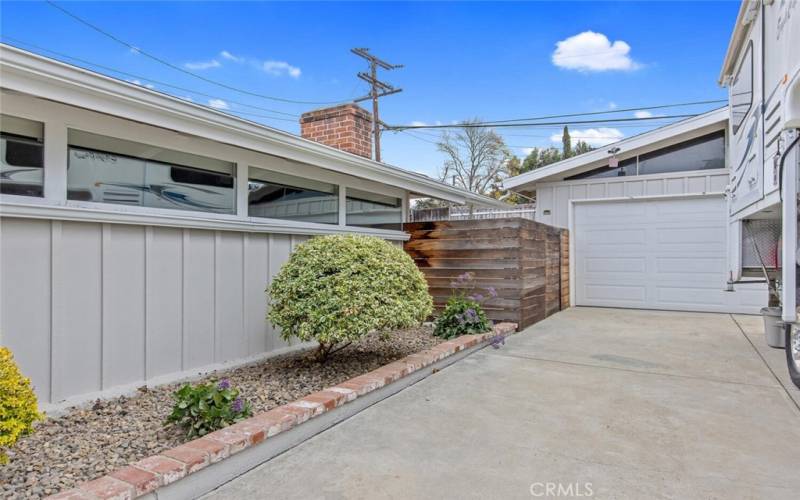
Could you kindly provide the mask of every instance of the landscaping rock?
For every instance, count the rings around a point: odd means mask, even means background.
[[[182,384],[172,384],[158,387],[140,387],[135,394],[90,403],[85,406],[73,408],[60,417],[48,419],[37,425],[34,433],[20,440],[9,454],[10,463],[0,467],[0,498],[38,498],[74,487],[81,483],[110,473],[127,465],[188,441],[177,427],[164,428],[163,424],[173,405],[172,393]],[[441,340],[432,336],[432,328],[426,327],[397,331],[389,335],[372,334],[333,355],[325,364],[316,363],[308,350],[278,357],[244,367],[211,373],[192,383],[227,378],[252,405],[254,414],[285,404],[375,369],[411,354],[437,345]]]

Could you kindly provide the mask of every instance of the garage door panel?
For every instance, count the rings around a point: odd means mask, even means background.
[[[638,285],[587,285],[585,288],[586,299],[603,301],[608,305],[614,304],[633,303],[645,304],[646,292],[645,287]]]
[[[699,302],[708,305],[713,305],[720,306],[724,305],[724,293],[721,289],[714,287],[693,287],[686,285],[673,287],[665,286],[659,286],[656,288],[658,302],[669,305],[695,306]]]
[[[646,240],[646,229],[636,229],[610,228],[607,229],[600,228],[587,230],[585,234],[586,242],[587,246],[606,245],[633,244],[645,245]]]
[[[717,245],[724,245],[726,234],[725,228],[714,227],[710,226],[701,226],[699,227],[687,227],[661,228],[656,232],[657,238],[657,242],[661,244],[683,244],[687,243],[695,245],[703,243]]]
[[[758,290],[751,289],[739,294],[724,291],[727,279],[727,213],[725,200],[720,196],[704,197],[579,203],[574,206],[573,242],[574,250],[575,296],[577,305],[724,312],[756,312]],[[767,301],[765,292],[762,301]]]
[[[627,258],[619,257],[611,257],[607,258],[601,257],[588,257],[584,260],[586,273],[623,272],[641,273],[646,271],[646,258],[642,256],[640,257]]]
[[[711,275],[716,282],[719,278],[720,273],[725,273],[726,267],[724,259],[712,257],[708,258],[699,257],[695,258],[675,257],[657,257],[655,261],[656,265],[656,272],[660,275],[674,274],[683,276],[690,275]]]

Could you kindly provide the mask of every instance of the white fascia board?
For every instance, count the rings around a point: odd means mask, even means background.
[[[608,161],[612,155],[608,153],[609,148],[614,147],[620,148],[622,153],[632,153],[649,145],[692,133],[694,131],[725,122],[729,118],[728,106],[721,108],[647,132],[602,147],[590,152],[577,156],[504,180],[503,187],[507,189],[520,188],[538,182],[548,182],[547,178],[554,176],[598,162]]]
[[[0,86],[10,90],[172,130],[227,144],[306,163],[330,170],[390,185],[418,194],[461,204],[473,204],[479,206],[504,207],[509,205],[492,198],[451,186],[418,173],[366,159],[289,133],[227,114],[162,93],[96,73],[0,43]]]

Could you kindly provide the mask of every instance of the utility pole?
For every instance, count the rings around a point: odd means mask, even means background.
[[[354,102],[358,102],[371,99],[373,106],[372,116],[374,140],[374,156],[376,161],[381,162],[380,133],[380,128],[381,122],[379,117],[378,102],[378,98],[401,92],[402,89],[396,88],[389,84],[378,80],[377,75],[377,71],[378,67],[387,70],[402,68],[404,65],[393,65],[386,62],[369,53],[369,48],[355,48],[350,51],[358,56],[367,60],[369,64],[369,73],[363,72],[358,72],[357,77],[369,83],[371,88],[369,95],[354,100]]]

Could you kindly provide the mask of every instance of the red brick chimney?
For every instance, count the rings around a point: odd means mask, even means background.
[[[329,108],[319,109],[302,114],[300,120],[302,137],[351,153],[367,158],[372,158],[372,114],[355,104],[349,103]]]

